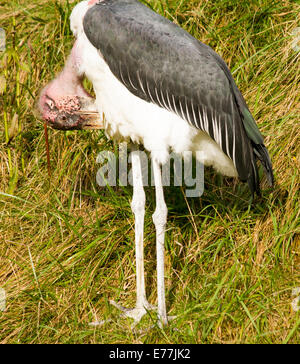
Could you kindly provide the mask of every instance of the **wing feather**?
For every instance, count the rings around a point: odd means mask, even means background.
[[[145,100],[156,104],[173,112],[183,118],[190,124],[209,134],[220,146],[226,155],[232,159],[241,179],[245,181],[256,180],[257,174],[253,169],[254,156],[251,141],[246,132],[243,123],[243,112],[245,107],[248,120],[247,127],[252,130],[256,141],[263,143],[263,139],[257,129],[253,126],[252,117],[242,96],[237,87],[225,62],[211,48],[197,40],[184,30],[158,14],[136,0],[103,0],[88,10],[84,18],[84,30],[89,40],[100,52],[109,66],[113,74],[135,95]],[[252,183],[251,189],[257,189]]]

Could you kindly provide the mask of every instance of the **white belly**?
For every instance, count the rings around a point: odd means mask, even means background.
[[[92,82],[96,96],[96,103],[99,113],[105,115],[105,129],[108,136],[119,141],[130,141],[144,145],[145,149],[149,151],[153,157],[163,164],[167,161],[170,151],[180,154],[186,151],[198,152],[198,159],[206,165],[211,165],[219,172],[225,175],[235,177],[237,173],[232,161],[223,152],[219,146],[208,134],[197,129],[177,115],[152,103],[147,102],[135,96],[114,76],[96,48],[89,42],[82,29],[82,24],[73,24],[71,15],[71,27],[78,39],[79,69]],[[82,18],[87,9],[87,6],[81,4]]]

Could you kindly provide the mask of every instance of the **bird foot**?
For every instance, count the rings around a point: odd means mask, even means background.
[[[111,304],[122,312],[121,316],[124,317],[134,318],[134,324],[131,326],[133,327],[137,325],[145,314],[147,314],[148,311],[153,310],[157,311],[157,307],[152,305],[147,301],[143,302],[143,306],[137,307],[131,309],[120,305],[114,301],[110,299],[110,304]],[[167,323],[177,318],[177,316],[167,316],[165,320],[159,317],[159,314],[158,317],[158,325],[160,328],[164,328],[162,327],[168,324]],[[152,328],[156,326],[155,325],[150,327]]]
[[[137,306],[134,308],[127,308],[123,306],[119,305],[119,304],[112,300],[110,300],[109,303],[118,309],[122,312],[121,316],[124,317],[134,318],[134,326],[139,323],[143,316],[150,310],[157,310],[157,308],[149,303],[150,302],[146,301],[141,306]]]
[[[140,322],[144,315],[148,313],[148,311],[153,310],[157,311],[157,307],[152,305],[146,300],[141,306],[137,306],[134,308],[127,308],[119,304],[112,300],[108,302],[122,312],[120,317],[128,317],[133,319],[134,321],[132,328],[133,328]],[[158,326],[159,328],[163,328],[163,326],[167,325],[168,322],[177,318],[177,316],[167,316],[166,320],[161,319],[158,314],[157,316],[158,322]],[[114,321],[111,319],[107,319],[109,320],[104,320],[92,322],[89,325],[93,327],[100,327],[108,323]],[[151,329],[155,327],[155,325],[153,325],[149,328]]]
[[[92,327],[100,327],[108,323],[112,322],[112,319],[106,319],[108,320],[94,321],[89,323],[89,326]]]

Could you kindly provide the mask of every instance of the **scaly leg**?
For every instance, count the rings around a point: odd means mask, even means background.
[[[136,301],[136,307],[132,309],[126,308],[111,300],[110,303],[122,311],[125,316],[133,318],[137,324],[143,316],[148,312],[146,311],[155,308],[147,302],[145,289],[144,266],[144,246],[143,248],[144,233],[145,200],[145,194],[143,186],[141,159],[139,152],[135,146],[131,154],[132,160],[133,192],[133,197],[131,205],[132,210],[135,216],[135,239],[136,261],[136,290],[137,294]]]
[[[164,200],[164,196],[162,182],[162,178],[161,169],[159,164],[154,157],[153,162],[153,166],[154,178],[156,193],[156,209],[153,215],[153,221],[155,225],[156,231],[156,239],[157,261],[157,283],[158,305],[158,312],[159,324],[160,326],[168,324],[168,318],[166,312],[165,294],[164,273],[164,242],[165,228],[167,220],[167,215],[168,211]]]

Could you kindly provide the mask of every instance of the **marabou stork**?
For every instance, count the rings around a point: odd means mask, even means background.
[[[162,183],[161,167],[168,159],[170,151],[181,154],[185,151],[201,151],[201,162],[214,167],[220,173],[248,182],[251,193],[260,193],[259,180],[256,161],[260,160],[270,184],[273,184],[272,164],[261,134],[227,66],[221,57],[208,46],[200,42],[183,29],[136,0],[93,0],[81,2],[74,7],[70,18],[72,32],[77,38],[62,73],[41,91],[39,106],[42,117],[52,127],[60,129],[104,128],[107,135],[117,141],[128,140],[135,146],[132,153],[133,197],[131,205],[135,218],[136,280],[137,297],[135,309],[125,308],[112,301],[115,306],[137,322],[151,307],[146,298],[144,275],[143,244],[145,197],[142,180],[141,162],[137,147],[142,144],[152,157],[156,197],[156,207],[153,217],[156,232],[158,315],[160,325],[168,322],[165,301],[164,272],[164,237],[168,211],[164,199]],[[92,82],[96,97],[95,101],[84,89],[82,83],[84,75]]]

